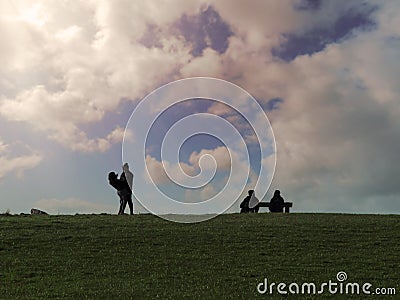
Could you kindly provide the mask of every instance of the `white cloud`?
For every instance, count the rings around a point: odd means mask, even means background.
[[[206,155],[212,156],[217,164],[217,169],[223,171],[230,170],[231,166],[231,159],[230,154],[227,148],[221,146],[214,149],[204,149],[199,152],[194,152],[189,156],[189,161],[197,170],[199,167],[199,163],[202,168],[207,169],[214,168],[210,165],[206,162],[211,162],[211,160],[207,160],[201,161],[201,158]]]
[[[163,184],[168,183],[169,180],[167,174],[166,174],[162,163],[149,155],[146,155],[146,167],[152,181],[156,184]],[[143,176],[146,180],[150,179],[147,174],[148,173],[144,173]],[[146,170],[143,171],[146,172]]]
[[[118,127],[117,126],[107,137],[107,139],[111,141],[110,142],[114,143],[118,143],[122,141],[124,139],[128,141],[134,141],[134,132],[131,132],[133,131],[129,129],[125,130],[124,128]]]
[[[3,153],[4,153],[8,150],[9,146],[9,145],[5,143],[0,139],[0,154]]]
[[[146,166],[149,173],[151,177],[151,179],[156,185],[169,183],[171,182],[165,170],[168,169],[169,173],[174,175],[176,180],[180,182],[184,182],[186,176],[194,176],[196,172],[196,167],[182,162],[178,164],[172,164],[166,161],[162,162],[159,161],[153,157],[147,154],[146,159]],[[147,179],[145,180],[150,179],[146,173],[142,175]]]
[[[192,197],[196,196],[196,199],[201,199],[206,200],[205,195],[213,195],[219,191],[223,187],[225,183],[221,185],[222,182],[226,182],[227,178],[220,178],[222,173],[230,176],[232,182],[240,184],[247,167],[240,159],[240,155],[234,151],[230,150],[229,153],[226,147],[218,147],[214,149],[204,149],[199,152],[194,152],[189,156],[189,164],[181,162],[179,166],[168,162],[161,162],[147,154],[146,165],[153,181],[156,185],[160,185],[170,183],[165,171],[164,166],[169,169],[169,172],[174,175],[177,182],[185,185],[190,186],[186,179],[186,175],[192,176],[196,176],[200,170],[199,163],[203,171],[208,175],[207,171],[214,169],[214,159],[220,176],[214,179],[198,191],[188,191],[185,196]],[[255,178],[252,172],[251,179],[249,183],[251,185],[255,184]],[[213,159],[203,161],[201,158],[205,156],[211,156]],[[231,194],[235,194],[236,190],[234,191],[227,191]],[[146,174],[144,174],[144,179],[148,178]],[[239,185],[234,188],[241,189]],[[231,172],[231,167],[234,168]]]
[[[400,94],[395,80],[400,74],[400,67],[390,46],[384,43],[387,34],[379,29],[370,33],[361,33],[356,37],[341,44],[331,45],[323,52],[309,56],[299,57],[289,65],[290,71],[287,81],[287,87],[283,91],[285,101],[281,110],[271,113],[273,124],[278,145],[278,165],[275,185],[287,188],[292,197],[305,200],[299,205],[305,210],[313,206],[316,210],[336,207],[337,210],[345,210],[353,206],[363,207],[365,198],[375,196],[400,194],[400,191],[394,180],[400,175],[396,166],[391,163],[395,160],[399,149],[400,117],[396,95]],[[311,205],[307,199],[314,199]],[[295,78],[302,77],[301,81]]]
[[[222,116],[223,115],[229,115],[234,113],[234,111],[232,108],[225,104],[220,102],[215,102],[208,108],[207,112],[213,114]]]
[[[220,54],[210,48],[206,48],[201,56],[192,59],[180,69],[180,72],[183,77],[196,77],[203,76],[214,77],[218,77],[222,73],[223,67],[221,64]]]
[[[10,120],[26,122],[47,133],[50,138],[73,150],[88,152],[108,150],[110,141],[105,138],[90,139],[80,128],[81,124],[93,123],[101,121],[105,113],[116,109],[122,98],[139,99],[165,80],[187,61],[189,49],[176,38],[162,40],[162,48],[146,48],[137,41],[147,29],[147,24],[155,23],[160,26],[170,23],[187,10],[197,10],[198,4],[190,4],[184,1],[178,6],[166,3],[155,6],[151,3],[141,4],[124,1],[117,5],[104,1],[97,1],[86,3],[76,2],[67,6],[61,3],[42,1],[33,6],[28,2],[20,1],[13,5],[1,4],[5,8],[0,14],[3,42],[7,47],[0,52],[2,86],[7,93],[0,95],[0,115]]]
[[[11,150],[15,148],[15,146],[7,144],[0,139],[0,180],[9,173],[13,173],[17,175],[17,177],[21,177],[24,175],[24,171],[34,168],[41,162],[43,157],[37,153],[22,154],[18,155],[12,155]]]

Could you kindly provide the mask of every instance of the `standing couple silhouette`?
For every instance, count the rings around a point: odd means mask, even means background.
[[[132,187],[134,174],[129,170],[129,163],[125,163],[122,167],[123,171],[118,179],[118,175],[114,172],[110,172],[108,175],[109,184],[115,188],[120,199],[120,205],[118,215],[123,215],[127,204],[128,204],[130,211],[130,215],[133,215],[134,211],[132,199]]]

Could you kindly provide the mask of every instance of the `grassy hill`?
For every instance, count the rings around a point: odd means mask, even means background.
[[[271,282],[297,283],[312,282],[319,284],[330,280],[338,282],[335,275],[342,270],[348,274],[347,282],[370,283],[375,287],[394,287],[400,295],[399,255],[400,251],[400,216],[396,215],[285,214],[237,214],[223,215],[209,221],[196,224],[181,224],[169,222],[150,215],[130,216],[92,215],[62,216],[0,216],[0,299],[38,299],[53,298],[98,299],[161,298],[165,299],[198,298],[214,299],[227,298],[238,299],[271,298],[270,294],[259,295],[256,286],[266,278]],[[322,295],[307,295],[308,298],[323,299]],[[333,298],[343,298],[349,295],[337,295]],[[327,289],[323,296],[329,296]]]

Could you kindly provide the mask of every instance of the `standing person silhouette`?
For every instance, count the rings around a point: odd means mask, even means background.
[[[121,195],[121,191],[125,188],[125,184],[119,179],[118,178],[118,174],[117,174],[114,172],[110,172],[108,175],[108,180],[110,185],[114,187],[117,191],[117,193],[120,199],[120,203],[119,210],[118,214],[121,214],[121,212],[123,204],[123,200]]]
[[[123,171],[120,177],[121,182],[123,182],[124,188],[121,190],[120,195],[122,202],[121,200],[121,205],[119,214],[123,214],[125,210],[126,204],[128,204],[130,209],[130,214],[133,215],[133,209],[132,194],[133,176],[134,176],[132,172],[130,172],[128,163],[125,163],[122,168],[123,168]]]
[[[133,174],[129,169],[129,167],[128,163],[126,163],[122,166],[123,172],[125,175],[125,177],[130,188],[132,191],[133,179],[134,175]]]

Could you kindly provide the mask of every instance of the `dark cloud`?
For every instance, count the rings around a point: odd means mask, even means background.
[[[218,52],[219,53],[224,53],[228,47],[228,38],[233,34],[229,26],[210,5],[208,8],[197,15],[183,15],[177,23],[176,26],[187,42],[193,45],[191,53],[194,56],[201,56],[205,48],[209,47]]]
[[[325,26],[322,24],[323,27],[312,27],[309,31],[301,33],[293,32],[283,34],[284,42],[278,47],[272,48],[271,52],[275,56],[285,61],[291,61],[300,55],[311,55],[324,49],[329,44],[338,42],[344,39],[351,37],[351,33],[355,30],[372,30],[376,25],[371,16],[371,14],[375,11],[376,7],[371,7],[368,9],[364,9],[361,11],[352,10],[346,11],[342,16],[334,16],[331,18],[337,18],[331,26]]]
[[[294,8],[298,10],[318,10],[321,6],[321,4],[322,0],[301,0],[296,3],[295,2]]]
[[[221,54],[227,50],[228,46],[228,38],[234,34],[227,23],[222,19],[218,13],[212,6],[209,6],[197,14],[190,15],[188,14],[183,14],[180,19],[165,28],[162,28],[154,24],[147,24],[147,28],[138,42],[148,48],[156,47],[157,48],[162,48],[164,44],[160,41],[165,35],[166,31],[176,36],[183,36],[185,42],[191,45],[191,49],[190,54],[196,57],[201,56],[205,48],[210,48]]]
[[[162,44],[160,40],[162,36],[162,32],[161,28],[153,24],[147,24],[147,29],[139,40],[138,42],[148,48],[156,47],[157,48],[162,48]]]
[[[265,110],[270,111],[274,110],[279,109],[280,104],[284,102],[283,99],[278,97],[279,98],[273,98],[269,100],[268,101],[266,104],[262,104],[263,109],[267,109]]]

